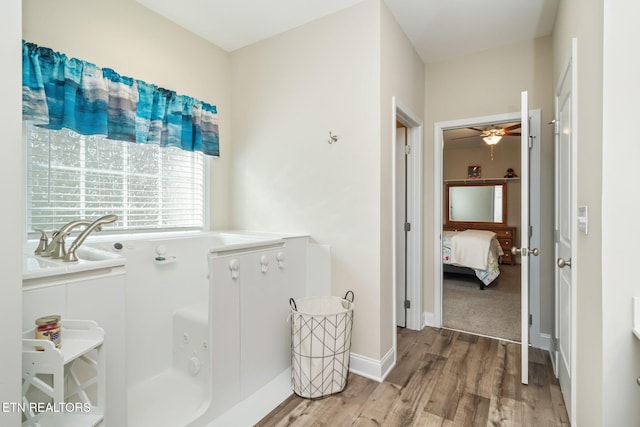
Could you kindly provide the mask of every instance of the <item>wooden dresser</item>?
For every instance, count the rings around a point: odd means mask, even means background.
[[[443,224],[443,230],[450,231],[462,231],[468,229],[476,229],[489,230],[495,232],[499,243],[503,250],[504,254],[501,258],[501,262],[504,264],[515,264],[515,258],[511,252],[511,248],[515,245],[516,237],[516,227],[504,226],[495,226],[477,225],[470,223],[457,225],[449,224]]]
[[[503,250],[504,254],[501,258],[502,264],[514,264],[515,262],[514,256],[511,252],[511,248],[515,245],[516,231],[516,227],[499,227],[501,228],[492,229],[497,235],[498,240]]]

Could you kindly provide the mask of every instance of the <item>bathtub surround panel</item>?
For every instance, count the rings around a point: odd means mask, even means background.
[[[268,384],[290,366],[290,325],[287,320],[290,312],[288,299],[306,296],[306,283],[307,237],[283,239],[277,243],[240,252],[236,250],[224,251],[212,250],[209,259],[211,278],[211,301],[214,318],[211,325],[213,349],[212,381],[214,385],[211,406],[207,416],[218,416],[233,406],[249,397]]]
[[[241,368],[240,352],[241,346],[241,330],[240,317],[241,298],[238,279],[231,279],[232,270],[229,264],[234,258],[239,265],[238,258],[231,255],[227,258],[219,260],[217,267],[209,260],[211,287],[210,310],[220,321],[212,321],[210,334],[212,343],[220,346],[221,351],[213,351],[212,356],[212,383],[216,384],[211,391],[210,420],[219,415],[241,400],[241,386],[240,382]]]
[[[273,379],[291,364],[290,353],[290,325],[287,320],[290,312],[289,306],[282,304],[292,298],[307,296],[305,283],[306,271],[306,238],[299,239],[286,239],[282,247],[247,254],[242,262],[242,272],[239,278],[240,286],[240,328],[241,346],[240,350],[241,366],[241,398],[245,399]]]

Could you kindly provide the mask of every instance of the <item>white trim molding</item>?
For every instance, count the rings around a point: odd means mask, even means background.
[[[350,354],[350,366],[349,371],[355,374],[380,382],[381,383],[395,365],[394,354],[394,348],[391,348],[380,361],[375,359],[353,353]]]
[[[437,328],[438,328],[442,327],[436,322],[436,318],[435,313],[431,312],[424,312],[423,315],[423,328],[426,326]]]
[[[414,330],[420,330],[423,295],[423,196],[424,165],[423,146],[423,125],[421,119],[394,96],[392,100],[392,122],[394,131],[392,135],[393,144],[395,148],[395,125],[397,121],[401,123],[407,127],[406,144],[410,147],[411,153],[407,166],[407,220],[411,225],[411,230],[407,238],[407,280],[408,286],[406,298],[411,301],[411,307],[407,313],[407,321],[406,328]],[[394,245],[394,285],[393,314],[393,325],[394,331],[396,326],[396,312],[395,290],[398,285],[395,281],[395,274],[397,266],[395,264],[396,255]],[[394,224],[396,220],[394,212],[392,221],[393,241],[396,241]],[[393,200],[397,200],[394,192]],[[395,156],[394,150],[391,156]],[[393,174],[395,180],[395,168]],[[393,187],[395,192],[395,181]],[[395,166],[395,157],[393,162]]]

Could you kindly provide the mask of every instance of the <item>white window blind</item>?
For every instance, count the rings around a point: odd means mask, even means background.
[[[55,230],[70,221],[81,218],[94,219],[107,214],[116,214],[119,218],[116,223],[104,226],[110,230],[147,230],[202,229],[204,225],[204,155],[199,152],[190,152],[175,148],[108,140],[101,136],[84,136],[65,129],[58,131],[47,130],[27,123],[25,129],[28,168],[27,189],[27,226],[29,231],[39,228],[46,230]]]

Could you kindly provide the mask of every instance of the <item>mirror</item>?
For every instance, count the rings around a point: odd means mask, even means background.
[[[446,213],[446,223],[453,223],[468,222],[479,223],[506,224],[506,183],[501,183],[497,184],[493,183],[463,183],[457,184],[447,183],[445,192],[447,212]]]

